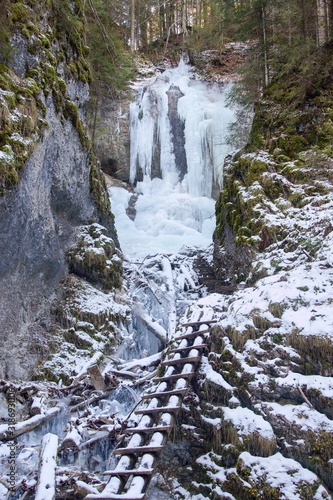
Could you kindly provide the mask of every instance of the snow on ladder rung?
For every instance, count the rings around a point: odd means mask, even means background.
[[[130,475],[137,476],[143,476],[150,475],[154,473],[154,468],[149,468],[151,469],[139,469],[119,470],[105,471],[101,473],[101,475],[114,476],[123,476],[121,475],[128,476],[132,476]]]
[[[113,453],[116,455],[130,455],[140,453],[152,453],[159,452],[164,448],[164,444],[160,444],[162,445],[152,446],[147,445],[143,446],[122,448],[114,449]]]
[[[203,349],[207,347],[207,344],[199,344],[195,345],[183,347],[181,347],[175,348],[170,350],[169,353],[176,353],[184,351],[189,351],[193,349]]]
[[[169,432],[171,431],[173,426],[171,425],[167,425],[165,426],[145,427],[140,428],[136,427],[129,428],[124,430],[123,432],[124,434],[135,433],[143,433],[143,434],[147,433],[147,434],[155,432]]]
[[[153,379],[155,382],[159,382],[172,380],[176,380],[182,378],[191,378],[194,374],[194,372],[192,370],[191,372],[168,375],[168,376],[157,377]]]
[[[193,338],[200,336],[203,334],[208,334],[210,331],[210,329],[206,329],[201,331],[196,331],[180,335],[180,336],[173,337],[173,339],[172,339],[174,342],[179,340]]]
[[[164,413],[175,412],[180,410],[180,406],[177,406],[173,407],[166,407],[148,408],[135,410],[135,413],[144,415],[145,414],[152,414]]]
[[[190,327],[199,325],[206,324],[208,325],[213,323],[217,323],[217,320],[203,320],[201,321],[196,321],[187,323],[183,323],[182,326],[185,327]]]
[[[188,363],[195,363],[201,360],[201,356],[196,356],[194,357],[179,358],[177,359],[166,360],[160,363],[161,366],[176,365]]]
[[[146,399],[157,398],[164,396],[168,396],[182,394],[188,391],[188,387],[184,387],[184,388],[172,390],[171,391],[159,392],[145,394],[141,396],[141,399],[146,400]]]
[[[126,494],[128,493],[119,494],[105,493],[107,494],[100,493],[102,494],[89,494],[83,499],[86,500],[144,500],[146,495],[146,493],[141,493],[135,494],[135,496],[132,495],[134,494]]]

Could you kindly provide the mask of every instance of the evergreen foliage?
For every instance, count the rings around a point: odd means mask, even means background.
[[[0,10],[0,62],[4,63],[8,62],[8,60],[11,50],[11,46],[9,42],[9,37],[8,14],[8,0],[4,0],[2,7]]]
[[[101,92],[106,92],[110,93],[124,88],[132,75],[133,69],[133,62],[129,53],[128,47],[125,43],[125,33],[115,22],[112,17],[112,3],[108,0],[89,0],[85,4],[85,8],[83,12],[86,22],[86,39],[89,46],[89,53],[88,57],[92,68],[94,80],[93,85],[93,90],[96,96]]]

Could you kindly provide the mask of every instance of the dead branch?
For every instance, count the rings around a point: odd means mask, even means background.
[[[305,395],[300,385],[297,386],[300,393],[302,397],[308,406],[312,409],[314,409],[314,407],[307,397]]]
[[[157,369],[155,370],[146,376],[139,379],[134,382],[134,385],[137,386],[144,384],[146,381],[150,380],[150,379],[155,377],[157,373]]]
[[[111,388],[113,389],[110,389],[105,392],[93,396],[89,399],[87,399],[70,408],[70,412],[74,412],[82,408],[87,407],[93,403],[102,399],[108,396],[108,394],[115,388]]]

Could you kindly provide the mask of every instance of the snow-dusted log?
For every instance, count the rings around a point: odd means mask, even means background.
[[[71,406],[70,408],[70,412],[74,412],[82,408],[87,407],[93,403],[102,399],[106,397],[110,393],[111,389],[105,392],[97,394],[96,396],[96,394],[90,398],[79,403],[74,406]]]
[[[42,438],[42,444],[39,473],[38,482],[36,490],[35,500],[54,500],[55,496],[55,475],[58,440],[58,436],[48,433]]]
[[[155,321],[153,319],[144,309],[139,303],[136,303],[133,308],[133,315],[138,318],[147,329],[157,338],[164,343],[167,341],[168,336],[166,331],[162,325]]]
[[[136,368],[147,368],[153,366],[158,366],[160,363],[161,358],[164,353],[164,351],[146,357],[141,359],[135,359],[132,361],[130,361],[118,366],[119,371],[120,370],[132,370]]]
[[[103,358],[103,354],[101,352],[97,351],[89,361],[85,364],[81,370],[73,379],[70,385],[65,387],[61,387],[61,391],[66,391],[76,387],[87,375],[88,371],[91,366],[95,364],[102,358]]]
[[[167,295],[169,300],[169,311],[168,315],[169,319],[169,337],[173,336],[176,330],[177,321],[176,302],[176,293],[173,280],[173,276],[171,264],[170,259],[165,255],[161,260],[162,267],[165,277],[165,281],[167,285],[168,293]]]
[[[143,377],[139,379],[134,382],[134,385],[137,386],[144,384],[146,381],[150,380],[150,379],[155,377],[157,373],[157,369],[155,370],[144,377]]]
[[[109,431],[103,430],[101,431],[97,431],[95,435],[87,441],[84,442],[80,444],[79,449],[80,450],[84,449],[93,445],[97,443],[96,442],[103,440],[105,440],[109,437],[110,433]]]
[[[95,487],[92,486],[88,484],[83,481],[76,481],[75,483],[75,487],[74,485],[75,490],[75,494],[77,498],[82,498],[89,494],[99,494],[99,490]]]
[[[128,379],[133,379],[137,378],[137,375],[134,373],[130,371],[122,370],[116,370],[112,369],[111,373],[117,376]]]
[[[44,423],[50,420],[58,414],[62,410],[58,407],[49,409],[45,414],[36,415],[25,421],[20,422],[16,424],[14,432],[8,430],[8,424],[0,425],[0,440],[10,440],[23,434],[29,432]]]

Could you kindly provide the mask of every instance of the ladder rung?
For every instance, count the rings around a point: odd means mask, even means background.
[[[182,326],[186,327],[190,327],[199,325],[206,324],[208,325],[213,323],[217,323],[217,320],[208,320],[202,321],[204,320],[200,321],[199,321],[187,323],[183,323]]]
[[[176,380],[182,378],[191,378],[194,374],[194,372],[190,372],[186,373],[174,374],[162,377],[157,377],[153,379],[155,382],[159,382],[172,380]]]
[[[147,493],[137,494],[134,496],[130,496],[126,493],[120,494],[111,494],[105,493],[107,494],[100,493],[102,494],[89,494],[83,499],[86,500],[144,500]]]
[[[196,345],[184,347],[175,348],[170,350],[169,353],[175,353],[185,351],[189,351],[193,349],[202,349],[208,346],[205,344],[199,344],[197,345]]]
[[[172,425],[168,425],[166,426],[162,426],[150,427],[142,428],[134,427],[123,430],[123,434],[130,433],[146,433],[163,432],[167,432],[171,431],[173,426]]]
[[[149,414],[164,413],[175,412],[180,410],[180,406],[176,406],[178,407],[162,407],[154,408],[148,409],[150,408],[135,410],[135,413],[144,415],[145,414]]]
[[[164,445],[155,446],[151,446],[147,445],[145,446],[136,447],[130,448],[122,448],[114,449],[113,452],[116,455],[128,455],[140,453],[147,453],[160,452],[164,447]]]
[[[208,329],[205,330],[192,332],[178,336],[173,338],[173,342],[184,339],[194,338],[199,336],[203,334],[209,333],[210,330]]]
[[[154,473],[154,469],[152,468],[150,469],[134,469],[124,470],[116,471],[118,470],[108,471],[102,472],[101,475],[115,476],[119,476],[123,475],[128,476],[132,475],[135,476],[139,476],[150,475]]]
[[[201,360],[201,356],[197,356],[193,357],[180,358],[172,360],[167,360],[160,363],[161,366],[176,365],[190,363],[195,363]]]
[[[168,396],[182,394],[188,390],[188,387],[185,387],[185,388],[173,390],[171,391],[159,392],[147,394],[142,395],[141,398],[142,399],[144,400],[154,398],[156,397],[157,398],[164,396]]]

